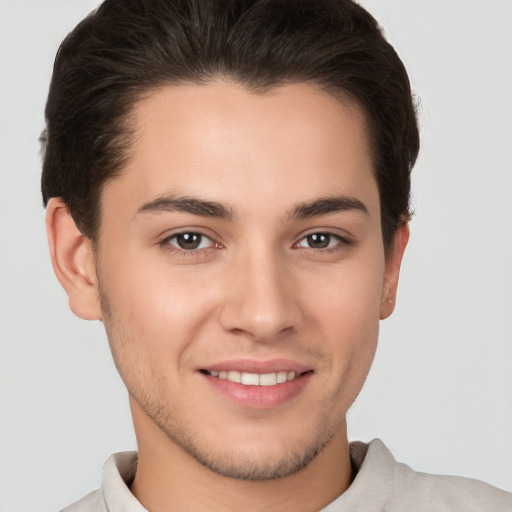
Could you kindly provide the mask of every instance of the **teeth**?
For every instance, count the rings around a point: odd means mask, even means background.
[[[295,379],[297,374],[293,371],[288,372],[286,371],[275,372],[266,374],[259,374],[234,371],[209,371],[208,373],[212,376],[227,380],[233,382],[251,386],[271,386],[289,381]]]
[[[268,374],[263,374],[259,376],[259,385],[264,386],[271,386],[277,384],[277,374],[275,373],[270,373]]]
[[[248,385],[257,386],[260,384],[260,376],[257,374],[246,373],[242,373],[241,377],[241,381],[244,385]],[[228,381],[229,379],[229,373],[228,375]]]
[[[286,371],[282,371],[277,373],[277,383],[282,383],[286,382],[288,377],[288,373]]]
[[[227,374],[227,380],[228,380],[232,382],[241,383],[242,381],[242,373],[237,371],[229,371]]]

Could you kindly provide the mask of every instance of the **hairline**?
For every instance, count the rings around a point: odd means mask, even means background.
[[[381,234],[383,239],[385,252],[390,248],[386,246],[382,224],[382,203],[376,165],[376,158],[369,115],[361,101],[347,91],[324,85],[317,80],[310,79],[298,80],[276,80],[270,84],[260,85],[247,82],[227,74],[218,72],[218,74],[205,75],[196,79],[187,79],[163,81],[149,85],[134,93],[127,103],[128,107],[120,119],[123,132],[121,136],[123,148],[122,164],[102,182],[97,195],[95,218],[95,224],[93,233],[86,233],[79,227],[83,235],[88,238],[93,248],[97,248],[101,227],[102,205],[103,193],[110,183],[123,175],[130,160],[137,142],[137,108],[147,100],[156,95],[159,91],[189,86],[189,85],[208,86],[216,83],[221,84],[229,84],[238,86],[256,95],[265,95],[284,87],[304,84],[328,95],[335,100],[340,108],[356,114],[360,117],[365,146],[379,194],[379,209],[381,216]]]

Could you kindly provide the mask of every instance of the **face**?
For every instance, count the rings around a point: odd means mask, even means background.
[[[290,474],[307,464],[344,428],[345,414],[363,384],[375,352],[379,317],[384,317],[396,266],[385,259],[381,234],[379,195],[364,133],[363,120],[359,110],[305,84],[285,86],[258,95],[230,82],[216,82],[209,84],[161,88],[138,104],[134,112],[135,139],[131,160],[122,174],[105,186],[102,195],[102,219],[96,255],[102,314],[116,364],[132,398],[136,427],[157,426],[169,441],[218,473],[236,478],[265,479]]]

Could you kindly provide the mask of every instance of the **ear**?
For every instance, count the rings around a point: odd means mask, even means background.
[[[381,299],[380,318],[382,320],[389,317],[394,312],[400,269],[403,255],[409,239],[409,227],[407,221],[403,221],[399,226],[394,237],[393,243],[386,257],[384,279]]]
[[[46,226],[53,269],[59,281],[67,293],[70,307],[74,314],[84,319],[95,320],[101,319],[101,310],[98,291],[94,254],[91,241],[80,232],[61,198],[53,198],[47,203]]]

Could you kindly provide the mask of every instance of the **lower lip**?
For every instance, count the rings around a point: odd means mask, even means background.
[[[312,372],[308,372],[289,381],[271,386],[251,386],[233,382],[206,374],[201,374],[212,388],[235,403],[241,406],[258,409],[272,408],[282,405],[298,396],[303,390],[312,376]]]

